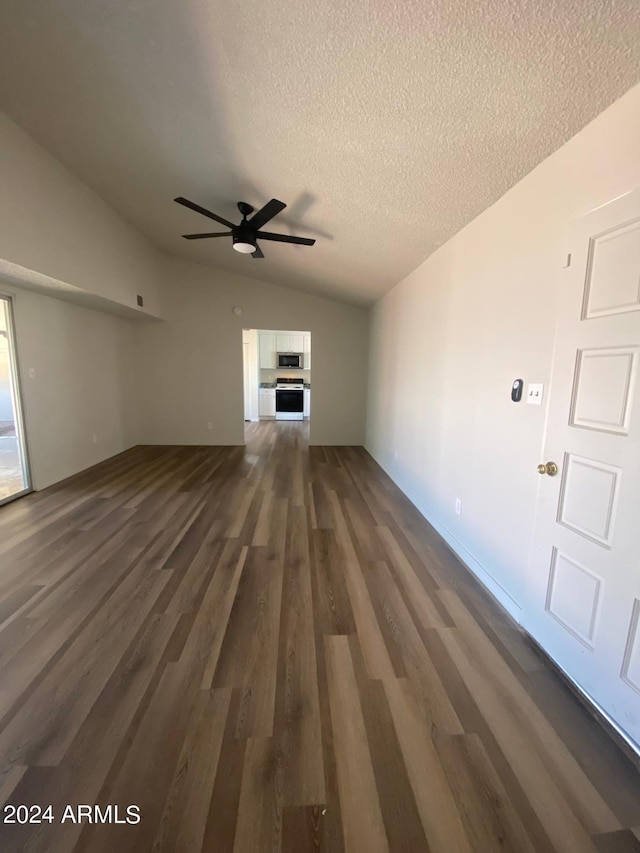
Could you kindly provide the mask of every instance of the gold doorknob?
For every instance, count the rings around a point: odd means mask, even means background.
[[[550,462],[538,464],[537,469],[538,473],[542,475],[546,474],[549,476],[555,476],[558,472],[558,467],[555,462],[549,461]]]

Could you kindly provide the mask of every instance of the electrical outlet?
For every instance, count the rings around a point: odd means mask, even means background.
[[[462,502],[460,498],[456,498],[455,503],[455,511],[457,515],[461,515],[462,513]]]
[[[213,423],[211,422],[207,422],[207,430],[212,430],[213,428]]]
[[[93,444],[97,444],[98,442],[98,438],[97,434],[93,434],[92,436],[92,440]]]

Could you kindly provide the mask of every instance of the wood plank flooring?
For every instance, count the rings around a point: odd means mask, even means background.
[[[261,423],[247,426],[247,447],[138,447],[47,490],[0,508],[0,800],[10,806],[51,806],[52,823],[6,823],[13,810],[5,808],[0,826],[0,851],[226,853],[307,853],[428,853],[599,853],[640,851],[640,774],[362,448],[307,447],[307,424]],[[109,823],[74,822],[65,806],[112,808]],[[126,821],[128,805],[140,808],[140,823],[113,823],[117,805],[119,821]]]

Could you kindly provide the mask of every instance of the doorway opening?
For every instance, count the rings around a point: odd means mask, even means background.
[[[288,422],[296,421],[308,426],[311,416],[311,333],[307,331],[244,329],[243,335],[244,399],[244,414],[245,424],[263,421]]]
[[[30,491],[30,481],[25,444],[17,366],[16,348],[13,327],[12,303],[9,297],[0,296],[0,505]]]

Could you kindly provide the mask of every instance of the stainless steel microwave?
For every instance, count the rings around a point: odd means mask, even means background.
[[[304,355],[301,353],[285,353],[277,352],[277,369],[303,369],[304,365]]]

